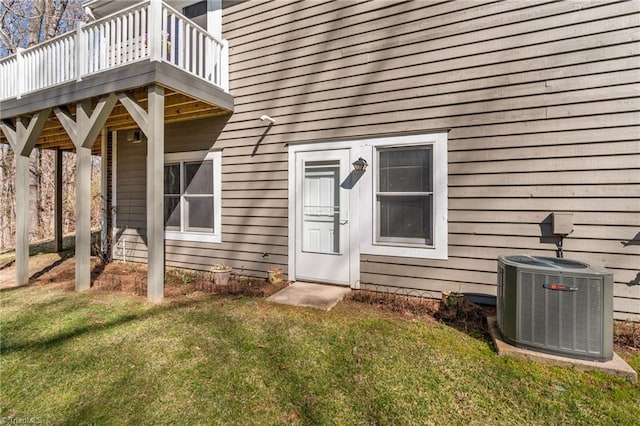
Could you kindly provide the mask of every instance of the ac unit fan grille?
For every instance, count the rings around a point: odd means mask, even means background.
[[[567,350],[578,353],[599,354],[602,347],[601,334],[602,336],[601,285],[599,281],[577,277],[543,274],[521,271],[518,285],[519,303],[518,309],[519,315],[518,320],[519,342],[552,349]],[[545,285],[558,284],[579,289],[575,291],[551,291]]]

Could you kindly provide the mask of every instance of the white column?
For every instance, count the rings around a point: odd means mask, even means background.
[[[160,61],[162,56],[161,45],[162,34],[163,30],[161,22],[162,18],[162,4],[161,0],[150,0],[149,7],[149,14],[148,18],[149,24],[149,32],[148,37],[150,57],[150,61]]]
[[[148,255],[148,279],[147,296],[150,302],[161,303],[164,296],[164,168],[164,89],[160,86],[155,85],[148,88],[147,167],[147,233]]]
[[[91,287],[90,270],[91,234],[91,219],[90,215],[91,207],[91,148],[86,148],[80,145],[76,150],[76,205],[75,270],[75,287],[76,291],[82,291],[87,290]]]
[[[76,55],[74,59],[75,63],[75,76],[77,81],[81,81],[84,74],[86,70],[85,69],[84,62],[87,57],[87,51],[86,40],[84,32],[82,28],[83,24],[82,22],[77,22],[76,26],[75,49]]]
[[[230,89],[229,84],[229,45],[227,40],[222,40],[222,47],[220,57],[220,85],[223,90],[228,93]]]
[[[24,59],[22,54],[23,48],[16,48],[16,63],[17,71],[16,75],[17,99],[21,99],[24,88],[24,73],[25,75]],[[7,84],[4,81],[3,84]]]
[[[59,149],[55,149],[55,188],[54,211],[54,250],[60,253],[63,249],[63,233],[62,220],[63,206],[62,187],[63,181],[62,177],[63,161],[63,151]]]
[[[30,178],[29,167],[29,155],[25,155],[15,152],[16,168],[16,246],[15,250],[16,280],[16,285],[24,285],[28,283],[29,277],[28,269],[29,259],[29,232],[30,228],[29,207]]]

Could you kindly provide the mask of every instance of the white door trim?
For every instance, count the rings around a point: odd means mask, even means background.
[[[352,142],[315,143],[311,144],[290,145],[288,153],[288,264],[288,279],[296,281],[296,243],[297,239],[296,230],[296,178],[297,174],[296,165],[296,153],[300,152],[321,151],[344,149],[349,149],[349,162],[352,163],[358,159],[358,150],[353,148]],[[350,207],[349,220],[350,224],[349,231],[349,239],[350,243],[348,249],[349,255],[350,287],[359,289],[360,275],[360,239],[359,230],[360,226],[359,219],[360,214],[359,209],[360,200],[359,187],[357,183],[350,191],[349,201]]]

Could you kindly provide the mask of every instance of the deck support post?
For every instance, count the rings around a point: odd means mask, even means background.
[[[63,169],[63,151],[59,149],[55,149],[55,186],[54,209],[54,251],[60,253],[63,249],[63,225],[62,227],[63,201],[62,193],[63,177],[62,171]]]
[[[52,109],[49,108],[38,112],[29,118],[22,116],[17,118],[15,123],[11,120],[4,120],[0,122],[0,127],[15,154],[16,164],[16,236],[15,253],[16,275],[16,285],[28,285],[29,277],[28,265],[29,261],[29,230],[30,226],[29,209],[30,176],[29,169],[29,157]]]
[[[29,165],[29,156],[16,153],[15,157],[16,163],[16,237],[15,254],[16,276],[16,285],[24,285],[28,284],[29,278],[29,234],[30,228],[29,205],[30,180]]]
[[[148,277],[147,296],[148,300],[154,303],[162,303],[164,296],[164,175],[164,87],[157,85],[152,85],[147,88],[148,96],[148,107],[146,111],[130,93],[118,93],[118,98],[147,138],[147,161],[146,165],[147,173],[146,187],[147,195],[147,236],[148,258]]]
[[[164,295],[164,90],[161,86],[153,85],[148,88],[148,113],[147,156],[147,227],[148,249],[148,298],[151,302],[158,303],[162,302]]]
[[[90,99],[77,102],[75,119],[67,108],[55,107],[54,111],[58,119],[74,144],[76,151],[77,176],[76,181],[76,201],[75,286],[76,291],[88,290],[90,286],[91,222],[90,214],[91,202],[91,148],[117,101],[117,97],[112,93],[101,98],[92,112]]]
[[[76,204],[75,245],[75,291],[82,291],[87,290],[91,287],[90,268],[91,242],[91,219],[90,215],[91,209],[91,148],[87,148],[80,146],[76,148]]]

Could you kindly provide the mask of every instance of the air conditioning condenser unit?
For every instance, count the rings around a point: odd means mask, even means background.
[[[613,358],[613,274],[605,269],[569,259],[522,255],[511,255],[498,257],[497,319],[499,328],[505,340],[515,345],[553,354],[589,360],[607,361]]]

